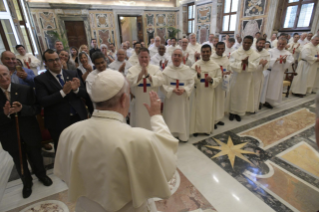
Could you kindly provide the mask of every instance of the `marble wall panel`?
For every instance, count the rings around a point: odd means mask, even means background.
[[[252,0],[245,0],[244,2],[244,6],[246,6],[242,9],[244,9],[244,15],[242,16],[246,17],[257,16],[264,15],[265,11],[266,0],[258,0],[260,1]]]
[[[96,21],[98,29],[99,28],[105,28],[109,27],[107,14],[95,14]]]
[[[57,39],[47,32],[49,32],[53,31],[54,32],[58,32],[55,30],[49,30],[44,32],[45,36],[45,40],[46,42],[47,48],[54,49],[55,49],[55,42]]]
[[[166,24],[166,14],[156,14],[156,26],[161,27],[165,26]]]
[[[158,35],[161,39],[161,43],[164,44],[165,42],[167,37],[166,36],[166,29],[164,28],[158,28],[156,29],[157,37]]]
[[[203,4],[205,5],[200,5],[196,7],[196,21],[195,32],[197,35],[197,42],[201,43],[207,41],[208,39],[209,34],[206,33],[208,33],[212,30],[210,29],[211,23],[211,16],[212,4]]]
[[[54,15],[54,13],[50,12],[41,12],[43,13],[39,13],[41,25],[42,25],[42,29],[46,30],[51,29],[49,30],[53,29],[56,29],[56,23]]]
[[[145,19],[147,27],[153,27],[154,25],[154,14],[148,13],[149,14],[145,14]]]

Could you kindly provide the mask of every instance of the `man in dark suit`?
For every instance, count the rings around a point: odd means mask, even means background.
[[[0,112],[0,141],[4,150],[8,151],[13,159],[18,172],[23,182],[24,187],[23,190],[23,197],[26,198],[30,196],[32,192],[32,178],[27,163],[27,156],[34,173],[45,186],[49,186],[52,184],[52,180],[46,175],[46,171],[43,164],[43,159],[41,153],[41,135],[39,126],[35,116],[39,111],[39,105],[36,104],[33,88],[28,86],[12,83],[11,84],[10,72],[6,66],[0,65],[0,104],[3,109]],[[21,141],[21,145],[23,162],[22,162],[24,173],[21,173],[20,155],[19,150],[16,123],[15,114],[18,114],[19,129]]]
[[[58,141],[61,133],[64,129],[76,122],[87,118],[87,112],[81,98],[87,98],[88,96],[86,90],[80,81],[75,71],[62,70],[62,65],[59,57],[57,53],[50,48],[43,53],[43,59],[45,62],[47,69],[45,73],[40,75],[35,78],[36,95],[39,102],[44,108],[44,120],[46,128],[48,129],[54,142],[55,150],[57,150]]]

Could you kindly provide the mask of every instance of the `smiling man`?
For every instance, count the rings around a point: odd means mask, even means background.
[[[41,61],[30,53],[27,53],[25,47],[22,45],[18,45],[15,47],[19,54],[16,55],[16,58],[20,60],[26,67],[30,67],[30,68],[34,73],[35,76],[39,75],[38,74],[38,68],[41,64]]]

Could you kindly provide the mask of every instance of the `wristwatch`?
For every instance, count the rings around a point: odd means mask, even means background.
[[[211,79],[210,83],[213,84],[213,79]]]

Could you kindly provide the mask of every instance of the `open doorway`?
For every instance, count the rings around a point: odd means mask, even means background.
[[[87,45],[87,38],[86,36],[84,22],[82,21],[64,21],[67,34],[67,36],[68,42],[70,47],[76,47],[77,49],[82,45],[84,44]]]
[[[143,20],[142,16],[132,16],[122,15],[118,15],[118,20],[120,28],[120,42],[122,43],[125,41],[129,41],[131,45],[132,43],[132,41],[137,40],[135,41],[142,42],[144,41],[143,28]]]

